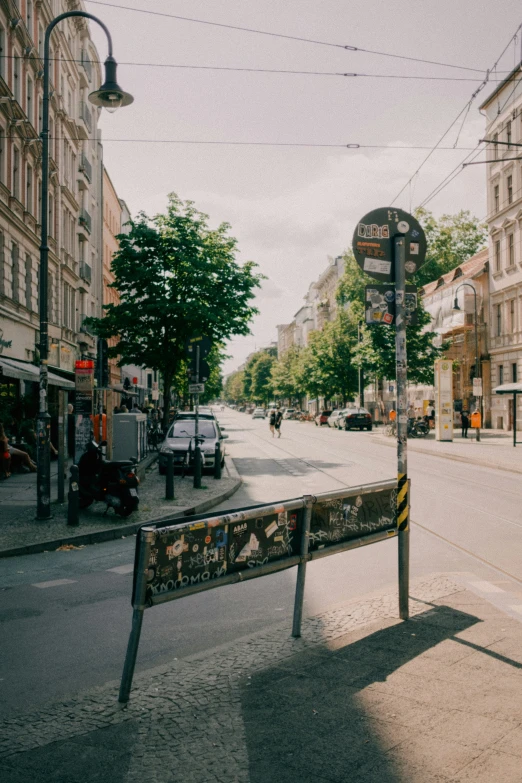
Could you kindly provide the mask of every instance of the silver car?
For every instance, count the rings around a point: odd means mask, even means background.
[[[160,448],[159,459],[159,473],[165,475],[167,466],[167,454],[174,453],[174,468],[180,468],[184,465],[189,467],[193,465],[195,445],[195,418],[184,417],[176,420],[170,427]],[[228,434],[223,434],[216,420],[208,418],[199,420],[198,435],[201,439],[200,446],[203,459],[203,469],[214,469],[216,443],[220,443],[221,464],[223,468],[225,457],[225,450],[223,441],[228,438]]]

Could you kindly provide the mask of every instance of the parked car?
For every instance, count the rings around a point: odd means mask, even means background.
[[[179,419],[195,419],[195,411],[178,411],[174,417],[174,421],[177,421]],[[215,420],[215,416],[213,412],[209,409],[205,409],[199,408],[198,417],[202,419],[210,419]]]
[[[296,412],[296,408],[286,408],[283,413],[283,419],[291,419]]]
[[[195,419],[185,418],[176,419],[170,427],[160,448],[159,457],[159,473],[165,475],[167,466],[167,454],[174,453],[174,468],[181,468],[187,459],[187,453],[191,454],[189,468],[193,463],[195,444]],[[214,469],[216,441],[220,443],[221,455],[221,463],[223,467],[225,460],[225,450],[223,441],[228,438],[228,434],[223,434],[216,419],[204,418],[199,423],[198,431],[201,438],[200,446],[203,459],[203,469]]]
[[[356,429],[372,431],[372,420],[371,415],[367,409],[359,407],[347,409],[343,418],[339,423],[339,428],[347,430]]]
[[[328,419],[327,423],[329,427],[335,427],[335,422],[342,409],[334,409],[331,413]]]
[[[253,413],[252,416],[253,419],[260,418],[264,419],[266,416],[266,412],[264,408],[255,408]]]
[[[342,422],[344,416],[348,411],[348,409],[340,409],[333,412],[329,418],[328,423],[329,426],[335,428],[341,428],[340,422]]]
[[[328,424],[328,419],[332,412],[331,410],[322,410],[314,419],[316,426],[322,426]]]

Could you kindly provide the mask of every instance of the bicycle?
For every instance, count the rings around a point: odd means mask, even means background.
[[[383,432],[385,436],[389,437],[396,436],[397,432],[396,422],[394,421],[391,422],[385,426]]]

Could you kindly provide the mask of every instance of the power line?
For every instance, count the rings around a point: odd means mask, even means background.
[[[194,18],[146,9],[125,6],[100,0],[85,0],[93,4],[155,16],[227,29],[306,43],[343,49],[350,51],[367,53],[380,56],[445,67],[483,73],[485,69],[474,68],[408,56],[368,49],[351,45],[346,45],[298,36],[279,33],[206,20]]]
[[[469,100],[439,139],[432,149],[424,159],[414,173],[401,189],[390,204],[393,205],[416,175],[418,175],[431,156],[463,114],[467,114],[472,103],[480,92],[488,83],[490,71],[495,70],[501,59],[519,32],[522,28],[522,24],[520,24],[496,60],[492,67],[487,71],[484,79],[477,89],[473,92]]]
[[[235,66],[199,65],[191,64],[161,63],[130,61],[119,61],[119,65],[138,67],[212,71],[261,73],[291,75],[305,75],[337,77],[389,79],[436,81],[476,82],[482,82],[480,78],[464,77],[428,76],[391,74],[379,74],[348,72],[339,72],[266,68],[260,68]],[[59,57],[57,58],[49,58],[49,62],[84,64],[81,59]],[[40,64],[41,57],[24,57],[26,62],[35,62]],[[13,60],[18,55],[0,55],[0,59]],[[91,61],[101,65],[103,61],[97,60]]]

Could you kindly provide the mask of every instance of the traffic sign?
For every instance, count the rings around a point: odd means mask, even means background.
[[[204,393],[205,389],[205,384],[203,383],[195,383],[193,384],[189,384],[189,393],[192,394],[197,394]]]
[[[473,378],[473,396],[478,397],[482,397],[483,395],[482,382],[482,378]]]
[[[352,246],[355,258],[361,269],[371,277],[381,282],[394,282],[394,276],[393,264],[394,258],[394,238],[398,236],[404,236],[406,241],[405,252],[405,274],[407,278],[415,274],[425,260],[426,252],[426,239],[424,231],[417,220],[410,214],[400,209],[392,208],[380,208],[367,213],[357,225],[353,237]]]
[[[200,359],[206,358],[212,347],[212,340],[208,337],[199,335],[201,336],[195,336],[187,339],[185,344],[186,354],[189,359],[196,355],[196,345],[200,349],[199,353]]]

